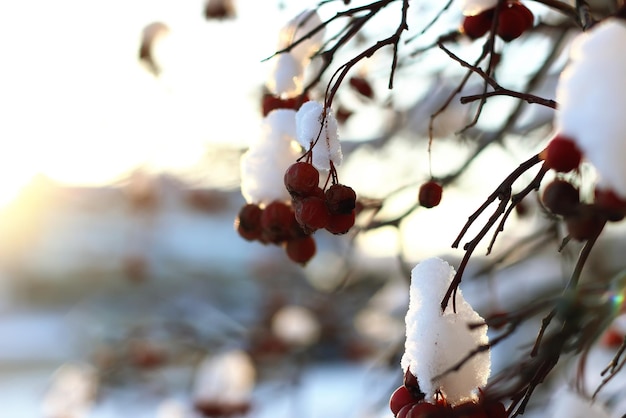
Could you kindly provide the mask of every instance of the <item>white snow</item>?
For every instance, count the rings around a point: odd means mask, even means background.
[[[464,15],[469,16],[473,16],[478,14],[486,10],[493,8],[498,4],[498,0],[460,0],[460,7]]]
[[[314,143],[312,164],[319,170],[330,170],[330,160],[336,168],[341,164],[343,157],[338,136],[338,125],[336,119],[330,109],[326,109],[324,118],[324,109],[321,103],[314,101],[308,101],[302,105],[296,114],[296,139],[299,144],[306,149],[309,149],[312,143]]]
[[[303,92],[303,66],[294,56],[289,53],[282,53],[272,58],[273,66],[266,85],[271,92],[276,95],[288,97],[294,97]]]
[[[195,401],[201,401],[216,402],[228,405],[234,405],[250,402],[256,379],[256,370],[250,357],[243,351],[235,349],[212,356],[207,357],[199,366],[195,377],[193,390]]]
[[[291,110],[280,109],[270,112],[263,121],[260,138],[251,144],[250,148],[242,156],[240,163],[241,175],[241,192],[248,203],[267,204],[274,200],[289,201],[290,197],[284,185],[284,174],[288,167],[295,162],[301,154],[301,148],[294,142],[295,124],[295,112]]]
[[[282,28],[279,34],[278,50],[282,50],[309,33],[312,30],[322,23],[321,19],[315,10],[305,10],[290,21],[286,26]],[[307,64],[311,57],[321,47],[325,33],[325,28],[322,28],[314,34],[301,42],[290,51],[290,54],[304,66]]]
[[[401,361],[402,368],[406,373],[407,367],[417,377],[421,390],[431,399],[439,389],[452,405],[470,399],[476,399],[477,389],[485,385],[490,373],[490,352],[486,351],[475,356],[464,364],[459,370],[436,377],[445,372],[478,346],[488,344],[487,327],[481,327],[470,331],[467,326],[470,323],[480,323],[484,319],[464,300],[462,292],[459,288],[456,295],[456,314],[451,305],[442,313],[440,304],[456,272],[449,264],[438,258],[430,258],[419,263],[412,271],[408,311],[406,315],[406,335],[405,352]]]
[[[570,52],[570,62],[561,75],[557,89],[556,98],[559,105],[559,110],[556,115],[556,127],[558,132],[574,139],[584,154],[586,159],[594,165],[600,176],[600,183],[603,187],[611,189],[623,198],[626,198],[626,167],[623,163],[623,157],[626,153],[626,119],[623,114],[626,104],[626,55],[621,52],[626,41],[626,21],[610,18],[598,24],[588,31],[581,34],[573,41]]]
[[[551,397],[549,417],[556,418],[566,417],[571,418],[609,418],[609,413],[598,403],[594,403],[589,399],[587,399],[568,386],[563,386],[555,391]]]

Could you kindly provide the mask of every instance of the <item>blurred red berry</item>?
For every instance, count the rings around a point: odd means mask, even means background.
[[[472,39],[478,39],[487,33],[491,29],[493,20],[494,8],[492,8],[472,16],[465,16],[460,30],[467,36]]]
[[[524,5],[517,1],[509,1],[504,3],[499,11],[498,17],[497,32],[498,36],[505,41],[509,42],[521,36],[526,31],[532,27],[534,22],[534,17],[531,11]]]
[[[390,409],[395,416],[401,409],[407,405],[411,405],[418,402],[404,385],[397,388],[392,394],[389,401],[389,405]]]
[[[284,184],[290,194],[297,197],[303,197],[311,195],[318,186],[319,180],[319,172],[312,164],[305,162],[296,162],[287,169],[284,176]]]
[[[291,207],[282,201],[274,201],[265,207],[261,215],[260,220],[262,231],[262,236],[266,241],[277,244],[283,241],[289,237],[294,213]]]
[[[603,211],[607,218],[609,220],[614,222],[622,220],[626,214],[626,201],[616,195],[614,191],[607,189],[596,188],[594,191],[594,203]]]
[[[350,86],[362,95],[368,98],[373,98],[374,92],[369,81],[362,77],[356,76],[350,78],[349,81]]]
[[[568,172],[576,168],[580,165],[582,158],[582,154],[574,141],[570,138],[560,135],[556,135],[550,142],[544,151],[540,155],[544,160],[547,167],[558,172]]]
[[[313,258],[316,253],[316,244],[314,239],[311,235],[306,235],[301,237],[288,240],[285,247],[287,256],[293,261],[304,266]]]
[[[557,215],[569,215],[575,213],[580,202],[578,189],[568,182],[560,179],[555,179],[546,186],[542,194],[541,200],[544,206],[553,213]]]
[[[429,181],[421,185],[419,191],[418,198],[420,205],[427,208],[431,208],[436,206],[440,203],[442,196],[442,186],[438,183],[434,181]]]
[[[295,209],[295,217],[298,222],[306,232],[311,232],[326,227],[329,217],[329,213],[325,201],[321,198],[312,196],[303,199],[296,202]]]
[[[354,226],[356,214],[355,210],[352,210],[350,213],[346,214],[337,213],[333,214],[329,214],[328,221],[326,226],[326,230],[333,234],[337,235],[341,235],[346,233]]]
[[[235,221],[235,227],[240,236],[247,240],[252,241],[259,239],[262,231],[261,220],[262,209],[257,204],[246,204],[241,208]]]

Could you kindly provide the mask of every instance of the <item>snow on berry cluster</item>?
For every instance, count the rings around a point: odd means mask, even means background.
[[[626,21],[610,17],[574,39],[570,51],[570,61],[560,77],[556,95],[559,106],[556,116],[556,134],[540,155],[547,167],[559,173],[566,173],[578,169],[583,159],[592,164],[600,178],[594,189],[593,203],[581,202],[578,188],[560,177],[544,188],[542,200],[548,210],[565,218],[570,235],[575,239],[588,239],[601,229],[604,221],[620,221],[626,214],[626,172],[623,157],[626,152],[626,118],[622,115],[626,104],[626,57],[619,52],[626,41]]]
[[[408,311],[406,315],[406,335],[405,352],[401,360],[401,366],[405,375],[404,383],[391,396],[390,407],[395,416],[400,418],[430,416],[452,417],[456,416],[504,418],[506,414],[503,404],[486,402],[478,394],[478,390],[487,383],[491,367],[490,351],[483,351],[466,360],[457,370],[451,371],[453,367],[478,347],[488,344],[487,326],[469,330],[468,324],[485,322],[465,300],[460,289],[456,293],[456,311],[441,311],[440,303],[452,281],[455,271],[449,264],[437,257],[421,261],[412,271]]]
[[[534,21],[534,16],[532,12],[520,2],[515,0],[508,0],[500,3],[496,0],[464,0],[461,5],[462,10],[465,17],[461,26],[461,31],[466,35],[472,39],[480,38],[491,30],[494,24],[494,18],[497,18],[495,29],[496,34],[505,42],[509,42],[519,37],[529,29],[533,27]]]
[[[325,229],[334,234],[344,234],[355,224],[356,193],[350,187],[339,183],[336,168],[341,165],[343,157],[338,134],[338,123],[331,110],[316,101],[311,101],[303,92],[302,80],[311,56],[320,46],[323,36],[322,31],[309,35],[321,22],[316,12],[303,12],[281,30],[278,51],[294,46],[274,57],[274,66],[266,84],[270,92],[263,97],[262,107],[264,118],[261,129],[261,135],[241,157],[241,191],[247,203],[239,212],[235,224],[237,231],[244,239],[283,246],[291,260],[304,265],[315,255],[316,247],[312,234],[319,229]],[[320,187],[321,174],[332,181],[330,187]]]
[[[571,139],[590,163],[594,165],[600,175],[600,184],[604,188],[613,190],[621,199],[626,199],[626,167],[623,163],[623,157],[626,153],[626,119],[623,114],[626,106],[626,55],[621,52],[626,41],[626,21],[615,18],[610,18],[598,24],[588,31],[580,34],[572,43],[570,51],[570,61],[560,77],[556,96],[559,107],[556,117],[556,128],[560,135]]]

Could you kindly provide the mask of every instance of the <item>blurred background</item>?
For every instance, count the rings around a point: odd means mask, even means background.
[[[259,131],[268,57],[275,51],[278,30],[306,6],[299,1],[155,0],[33,0],[0,3],[0,372],[0,415],[9,418],[137,417],[194,418],[203,416],[306,417],[389,417],[387,398],[402,381],[399,359],[404,341],[404,317],[408,303],[408,271],[418,260],[439,254],[456,264],[464,252],[449,248],[469,215],[518,163],[539,149],[547,131],[545,113],[534,110],[522,114],[520,130],[538,129],[521,144],[514,141],[483,151],[447,192],[439,208],[405,216],[400,224],[364,232],[355,237],[317,233],[318,255],[304,268],[289,262],[282,249],[244,241],[234,232],[233,221],[244,202],[239,191],[239,158]],[[425,121],[454,88],[439,76],[455,78],[464,72],[443,69],[441,56],[430,56],[430,70],[406,65],[396,76],[409,87],[393,93],[387,91],[389,56],[381,53],[360,70],[371,76],[380,101],[375,104],[349,92],[337,99],[352,115],[340,128],[346,157],[339,176],[363,197],[388,200],[379,216],[392,218],[414,205],[418,183],[463,164],[473,153],[471,142],[450,139],[468,112],[452,106],[437,128],[446,131],[429,156]],[[558,253],[557,232],[531,199],[523,205],[527,212],[513,214],[501,238],[502,250],[493,263],[483,260],[484,246],[467,272],[466,296],[482,314],[517,305],[562,285],[568,266]],[[483,132],[498,126],[509,103],[505,98],[487,106]],[[512,341],[503,357],[494,356],[494,370],[502,367],[518,349]],[[536,320],[520,336],[534,338]],[[522,241],[533,248],[533,258],[518,245]],[[458,14],[441,23],[455,28]],[[549,231],[537,245],[535,231]]]

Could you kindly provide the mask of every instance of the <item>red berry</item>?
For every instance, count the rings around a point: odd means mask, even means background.
[[[313,196],[302,199],[296,202],[295,209],[295,218],[305,231],[312,232],[318,229],[325,228],[328,222],[329,214],[325,201],[318,197]]]
[[[495,8],[491,8],[480,13],[476,15],[470,16],[465,16],[461,27],[461,31],[467,36],[472,39],[476,39],[481,37],[487,33],[491,29],[492,25],[494,12]]]
[[[443,190],[441,185],[434,181],[428,181],[420,187],[418,196],[420,205],[427,208],[431,208],[436,206],[440,203],[442,196],[442,192]]]
[[[279,109],[288,109],[297,110],[301,105],[303,103],[309,100],[308,96],[298,96],[290,98],[284,99],[269,93],[263,96],[262,101],[262,112],[263,116],[267,116],[272,110]]]
[[[484,409],[486,413],[487,418],[507,418],[507,412],[505,407],[502,402],[488,402],[484,405]]]
[[[591,238],[600,233],[604,226],[604,220],[591,205],[587,205],[581,204],[576,214],[569,216],[565,218],[567,230],[571,238],[579,241],[583,241]]]
[[[374,92],[369,81],[362,77],[351,77],[349,80],[349,85],[362,95],[368,98],[372,98],[374,96]]]
[[[557,215],[569,215],[575,213],[580,202],[578,189],[568,182],[560,179],[556,179],[549,183],[544,190],[542,196],[542,201],[544,206],[553,213]]]
[[[531,11],[524,5],[517,1],[507,1],[499,11],[498,18],[497,33],[504,41],[509,42],[521,36],[524,32],[532,27],[534,22],[534,17]]]
[[[406,387],[402,385],[395,390],[392,394],[389,401],[389,405],[390,409],[395,416],[398,412],[405,406],[415,404],[417,401],[412,395]]]
[[[582,158],[582,153],[573,140],[564,136],[558,135],[552,139],[546,148],[541,154],[547,167],[558,172],[568,172],[576,168],[580,165]]]
[[[325,193],[326,203],[331,214],[349,214],[356,208],[356,193],[351,187],[340,184],[333,184]]]
[[[313,237],[309,235],[306,235],[301,237],[288,240],[285,247],[286,252],[288,257],[293,261],[304,266],[310,261],[316,253],[316,244]]]
[[[411,409],[407,415],[407,418],[441,418],[448,417],[448,411],[446,407],[442,405],[437,405],[426,402],[421,402],[414,405]]]
[[[346,214],[329,214],[328,221],[326,226],[326,230],[333,234],[337,235],[341,235],[346,233],[354,226],[356,213],[354,209],[350,213]]]
[[[303,197],[311,195],[318,186],[319,180],[319,172],[313,165],[305,162],[296,162],[287,169],[284,176],[284,184],[290,194],[295,197]]]
[[[262,230],[260,218],[261,218],[262,210],[257,204],[247,204],[241,208],[235,221],[235,227],[240,236],[247,240],[252,241],[260,239]]]
[[[609,189],[604,189],[596,188],[594,191],[594,202],[605,214],[610,221],[619,221],[623,219],[626,214],[626,201],[615,194],[615,192]]]
[[[414,405],[414,403],[410,403],[412,404],[408,404],[402,407],[395,416],[395,418],[407,418],[409,417],[409,413],[412,408]]]
[[[460,404],[456,405],[452,408],[454,418],[488,418],[486,413],[483,408],[483,406],[471,401],[467,401]]]
[[[289,238],[294,215],[292,208],[285,203],[280,201],[275,201],[267,205],[263,211],[260,220],[262,231],[262,238],[269,242],[277,244]]]

